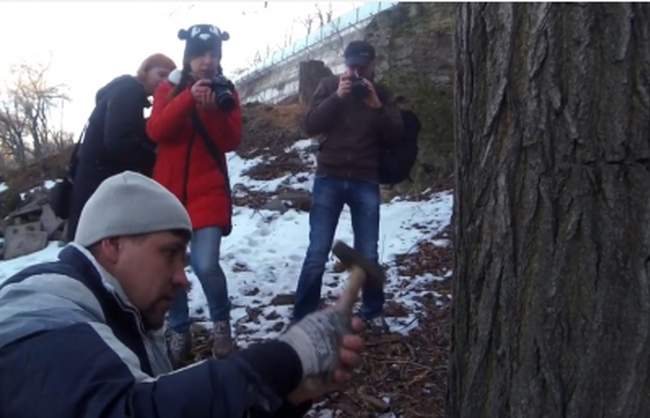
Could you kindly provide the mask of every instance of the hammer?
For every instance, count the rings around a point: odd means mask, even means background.
[[[348,283],[337,301],[337,308],[349,316],[352,314],[353,307],[359,296],[359,292],[367,279],[374,285],[381,286],[385,280],[385,274],[382,268],[378,264],[371,261],[364,257],[361,253],[339,240],[337,240],[332,247],[332,251],[349,271]]]
[[[334,310],[341,314],[334,317],[336,323],[329,325],[343,329],[349,329],[353,307],[358,298],[360,291],[366,280],[370,280],[373,285],[381,286],[385,279],[385,275],[380,266],[364,257],[361,253],[347,245],[341,241],[336,241],[332,247],[332,251],[346,267],[349,271],[348,283],[337,301]],[[338,387],[332,384],[332,376],[329,372],[324,374],[308,376],[304,384],[304,389],[305,393],[317,394],[323,394],[323,384],[327,385],[331,389]],[[296,395],[296,400],[302,401],[311,398],[307,397],[303,399]],[[331,373],[335,368],[333,366]]]

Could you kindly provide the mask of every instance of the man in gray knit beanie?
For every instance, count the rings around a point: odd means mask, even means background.
[[[135,235],[168,230],[185,231],[189,236],[193,230],[187,212],[183,206],[173,194],[153,180],[138,173],[128,171],[111,177],[102,182],[85,205],[81,213],[75,236],[74,242],[82,246],[88,247],[105,238],[126,235]]]
[[[188,214],[176,197],[153,180],[134,172],[125,172],[104,180],[88,201],[81,214],[75,240],[60,252],[59,261],[28,267],[0,285],[0,384],[18,386],[24,395],[9,403],[0,402],[0,416],[51,417],[107,416],[119,411],[142,417],[158,417],[161,410],[168,417],[186,417],[245,416],[262,411],[264,416],[275,417],[299,416],[309,408],[312,400],[351,378],[351,369],[359,364],[363,340],[356,334],[362,326],[362,322],[334,309],[316,312],[299,321],[277,340],[270,340],[233,353],[224,360],[210,359],[173,372],[160,330],[176,292],[185,291],[188,285],[185,269],[185,251],[192,231]],[[32,402],[36,394],[49,402]]]

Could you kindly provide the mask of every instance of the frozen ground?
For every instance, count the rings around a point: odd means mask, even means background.
[[[278,295],[292,294],[295,290],[299,273],[308,243],[308,213],[292,210],[283,213],[239,207],[235,207],[232,234],[223,240],[221,263],[227,277],[232,308],[232,318],[236,325],[236,333],[239,345],[245,345],[250,341],[274,336],[283,329],[290,316],[290,304],[272,301]],[[386,292],[392,295],[392,299],[408,309],[410,315],[397,318],[387,318],[392,331],[407,332],[418,325],[413,315],[419,308],[417,300],[426,281],[443,279],[430,274],[417,277],[400,277],[395,266],[394,256],[412,251],[419,241],[430,239],[449,224],[452,211],[452,192],[435,193],[428,201],[406,201],[397,199],[382,205],[379,250],[380,261],[389,267]],[[231,153],[229,161],[233,184],[244,183],[250,190],[273,191],[282,184],[304,189],[311,187],[311,173],[297,173],[278,179],[264,182],[251,180],[242,173],[260,161],[244,160]],[[54,260],[60,248],[60,243],[52,242],[45,250],[16,259],[0,262],[0,282],[27,266],[40,262]],[[192,283],[190,294],[190,313],[199,323],[206,324],[208,308],[199,281],[188,267],[189,277]],[[333,273],[334,259],[330,259],[324,279],[323,296],[333,301],[345,282],[345,273]],[[345,208],[336,233],[336,238],[352,244],[352,232],[349,211]],[[297,142],[295,148],[301,152],[309,144],[309,140]],[[310,177],[309,182],[295,183],[299,174]],[[313,164],[313,157],[305,152],[302,158]],[[450,244],[443,239],[435,243],[444,246]]]

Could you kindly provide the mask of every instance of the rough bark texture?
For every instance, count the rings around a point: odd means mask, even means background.
[[[456,250],[454,322],[447,415],[454,417],[644,417],[650,414],[650,93],[650,6],[646,4],[462,4],[457,8],[455,117],[457,174],[455,218]]]

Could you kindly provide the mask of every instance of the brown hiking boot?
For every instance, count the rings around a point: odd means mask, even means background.
[[[215,321],[213,328],[213,338],[212,353],[215,358],[224,358],[234,350],[233,339],[232,341],[230,323],[227,319],[222,321]]]

